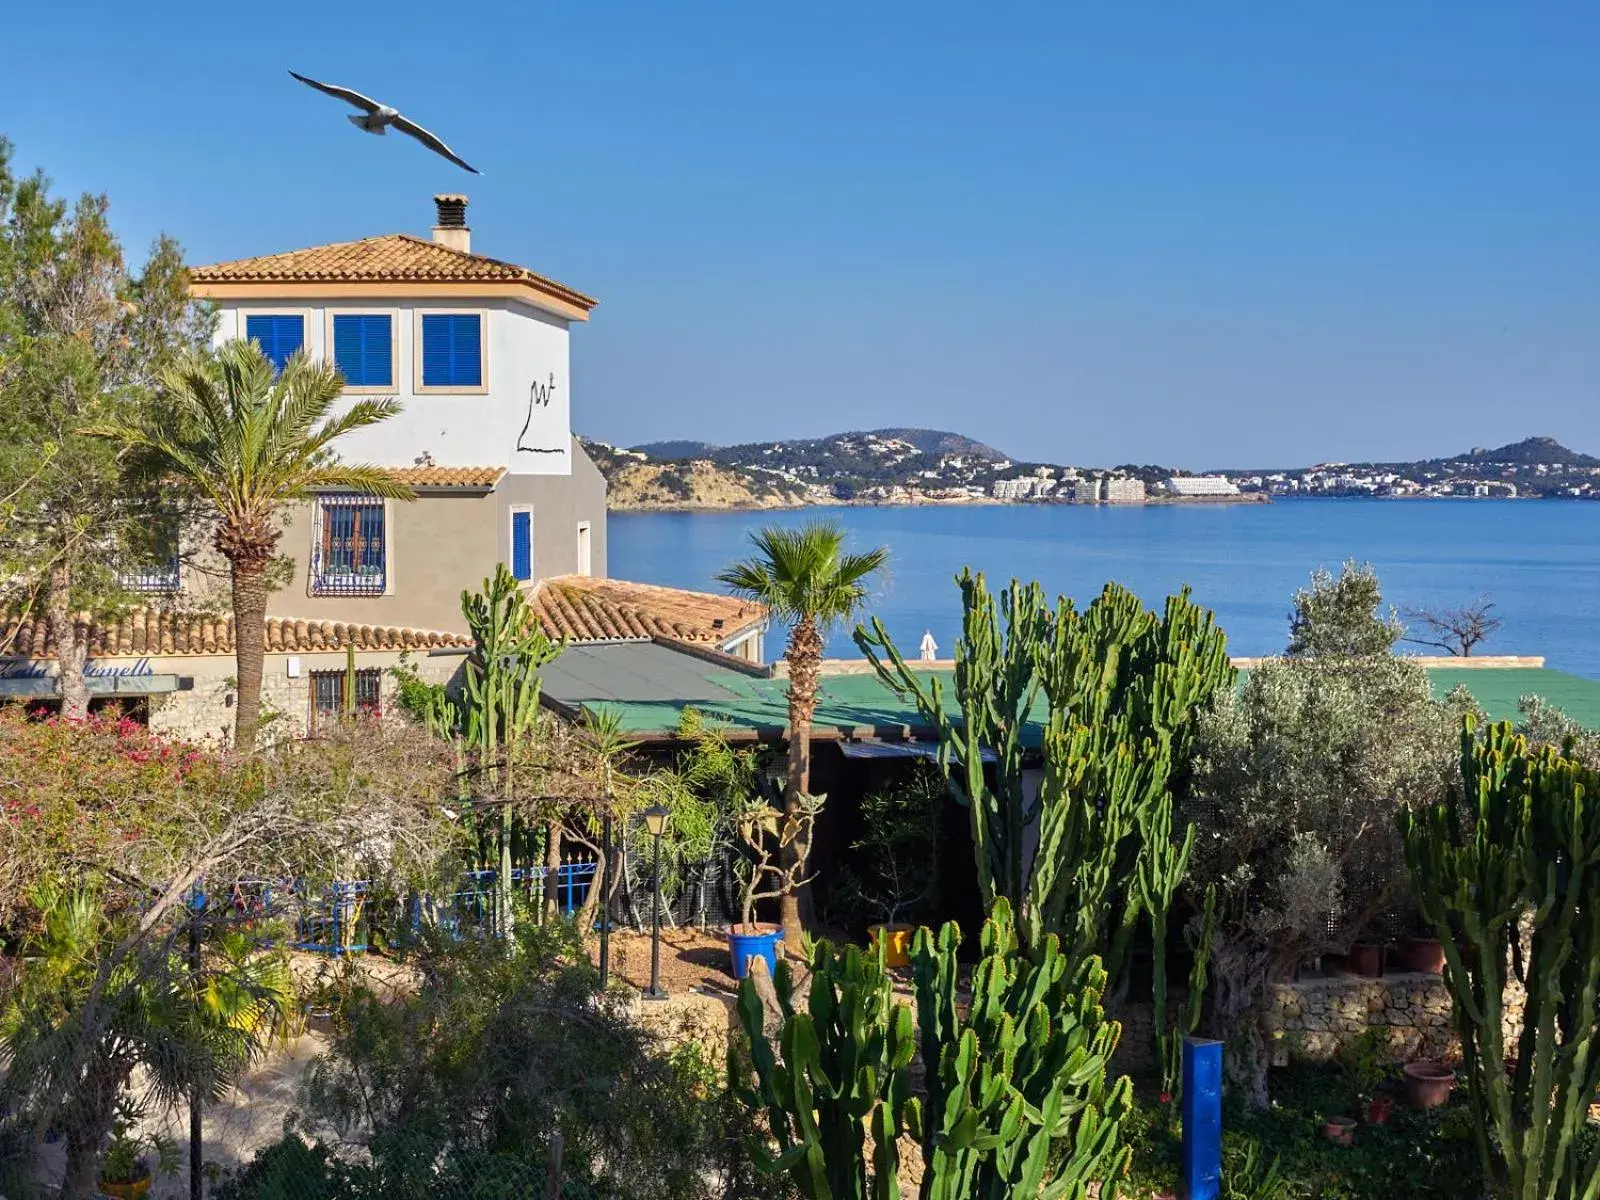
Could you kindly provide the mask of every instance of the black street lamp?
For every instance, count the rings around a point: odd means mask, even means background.
[[[608,989],[610,970],[609,898],[612,879],[612,818],[609,794],[602,819],[602,840],[600,869],[597,875],[596,885],[601,888],[600,903],[599,990],[603,993]]]
[[[643,993],[643,999],[653,1001],[666,1000],[667,994],[660,984],[661,860],[661,840],[666,831],[670,815],[669,810],[662,805],[656,805],[642,811],[641,817],[647,831],[654,838],[654,864],[652,880],[652,944],[651,981],[649,989]]]

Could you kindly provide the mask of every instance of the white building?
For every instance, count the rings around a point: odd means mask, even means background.
[[[1098,502],[1104,499],[1104,486],[1102,481],[1097,478],[1082,477],[1073,481],[1071,495],[1072,499],[1077,502]]]
[[[1225,477],[1220,475],[1179,477],[1169,478],[1164,486],[1170,495],[1181,497],[1206,497],[1239,495],[1239,488]]]
[[[1112,477],[1105,482],[1104,499],[1112,503],[1143,503],[1146,499],[1146,486],[1142,479],[1130,477]]]

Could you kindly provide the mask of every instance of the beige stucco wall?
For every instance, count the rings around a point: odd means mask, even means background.
[[[149,697],[149,726],[153,732],[182,740],[226,742],[232,734],[235,661],[232,655],[164,657],[149,660],[154,671],[192,680],[192,689]],[[322,652],[293,655],[273,653],[265,656],[262,689],[263,714],[271,736],[303,735],[308,729],[311,698],[311,675],[313,671],[344,670],[348,659],[344,652]],[[407,665],[428,682],[451,683],[464,664],[465,652],[433,653],[415,651],[406,656]],[[384,671],[379,702],[386,707],[392,704],[398,684],[388,672],[402,660],[398,651],[356,653],[355,660],[358,669],[376,668]],[[298,659],[299,677],[289,675],[290,659]]]
[[[386,513],[388,592],[378,596],[320,596],[312,594],[310,567],[313,538],[313,505],[297,505],[284,512],[279,552],[293,560],[293,578],[268,598],[268,616],[466,633],[459,600],[463,590],[477,590],[500,562],[510,562],[512,512],[520,507],[533,511],[534,578],[576,573],[579,566],[579,525],[589,523],[590,573],[600,578],[607,574],[606,483],[577,440],[573,439],[573,472],[565,476],[506,475],[492,493],[421,492],[411,502],[390,502]],[[184,605],[227,611],[229,604],[226,567],[209,545],[209,530],[195,530],[188,538],[182,575]]]

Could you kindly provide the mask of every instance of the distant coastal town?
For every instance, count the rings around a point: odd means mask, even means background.
[[[1197,473],[1169,466],[1127,464],[1106,468],[1019,461],[988,445],[952,432],[920,429],[885,429],[819,438],[721,447],[699,442],[658,442],[625,449],[586,439],[585,447],[607,478],[611,509],[620,511],[737,508],[772,508],[850,504],[882,505],[1020,503],[1140,504],[1155,503],[1247,503],[1294,496],[1416,498],[1600,498],[1600,459],[1576,452],[1547,436],[1430,460],[1382,463],[1330,462],[1290,469],[1228,469]]]

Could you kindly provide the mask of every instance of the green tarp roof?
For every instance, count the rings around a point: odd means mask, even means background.
[[[777,737],[787,720],[786,680],[754,677],[709,660],[656,643],[587,644],[569,648],[543,672],[545,696],[564,710],[605,709],[616,711],[625,731],[639,736],[670,736],[676,730],[682,710],[691,706],[734,735]],[[1519,697],[1536,693],[1586,725],[1600,729],[1600,682],[1546,668],[1430,668],[1428,673],[1436,695],[1442,696],[1463,683],[1493,719],[1516,719]],[[929,732],[914,707],[900,700],[871,674],[824,675],[813,735],[823,737],[906,737]],[[945,704],[954,712],[954,691],[947,671],[942,673]]]

